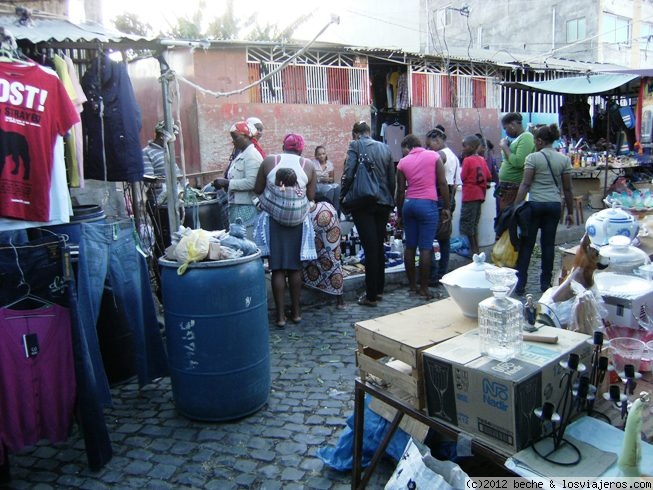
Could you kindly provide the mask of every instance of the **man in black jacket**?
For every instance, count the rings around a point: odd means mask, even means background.
[[[352,134],[353,141],[350,142],[344,166],[341,188],[341,201],[347,194],[356,176],[355,171],[361,155],[376,176],[379,184],[379,189],[376,201],[367,206],[345,211],[351,212],[353,220],[359,235],[365,256],[365,273],[366,293],[359,298],[358,303],[365,306],[377,306],[377,301],[381,299],[384,290],[385,278],[385,264],[384,241],[389,214],[395,205],[394,197],[395,191],[395,167],[389,147],[385,144],[373,140],[370,136],[370,127],[364,120],[353,125]]]

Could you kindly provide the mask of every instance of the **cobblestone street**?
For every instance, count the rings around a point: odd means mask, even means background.
[[[345,489],[350,487],[350,472],[340,473],[325,467],[315,454],[320,447],[335,445],[353,406],[353,382],[356,375],[354,323],[421,305],[425,302],[417,296],[409,294],[404,286],[393,286],[376,308],[359,306],[352,300],[356,291],[349,291],[347,310],[337,310],[333,301],[305,308],[302,323],[281,329],[271,326],[269,339],[271,348],[272,386],[269,403],[258,412],[244,419],[229,423],[204,423],[191,421],[177,414],[173,404],[169,378],[164,378],[140,391],[133,380],[112,388],[115,408],[105,411],[113,443],[114,457],[105,468],[94,474],[87,469],[82,437],[75,431],[67,442],[55,445],[45,443],[10,457],[12,480],[9,488],[24,489],[79,488],[91,489],[114,488],[196,488],[219,489],[242,488],[266,489],[285,488]],[[392,472],[394,463],[386,458],[377,469],[368,488],[382,488]],[[533,257],[528,291],[539,297],[539,257]],[[452,254],[451,268],[465,264],[465,259]],[[441,287],[435,290],[441,298],[446,296],[446,291]],[[559,269],[560,258],[557,252],[555,275]]]

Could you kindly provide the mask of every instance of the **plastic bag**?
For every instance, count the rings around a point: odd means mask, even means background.
[[[469,477],[458,465],[450,461],[441,461],[431,456],[430,451],[426,446],[417,443],[411,439],[408,444],[393,474],[385,486],[385,490],[403,490],[408,488],[438,490],[466,489],[466,482]]]
[[[346,471],[353,468],[353,424],[354,414],[347,418],[346,424],[335,447],[322,447],[317,450],[317,456],[328,466],[338,471]],[[362,466],[367,467],[371,462],[374,453],[390,427],[390,423],[369,408],[370,396],[366,394],[364,404],[364,417],[362,459]],[[398,461],[410,438],[402,429],[398,428],[390,440],[385,453]]]
[[[571,281],[570,286],[573,293],[572,297],[564,301],[554,302],[552,298],[561,286],[557,286],[547,289],[540,299],[538,307],[539,311],[538,320],[544,324],[592,335],[593,331],[604,328],[602,318],[607,315],[603,300],[595,285],[589,291],[576,281]],[[551,321],[541,318],[544,313]]]
[[[571,285],[575,295],[575,298],[572,306],[568,329],[582,333],[592,335],[595,330],[603,328],[603,322],[602,318],[607,315],[607,311],[603,305],[603,300],[600,294],[596,294],[594,291],[586,289],[574,280]]]
[[[209,251],[209,240],[210,234],[206,231],[201,229],[197,229],[182,237],[175,249],[176,260],[183,263],[177,270],[178,275],[183,275],[186,271],[190,263],[204,260],[207,256]]]
[[[514,268],[516,265],[518,256],[518,252],[514,248],[510,240],[509,232],[506,229],[493,247],[491,255],[492,263],[500,267],[507,267]]]
[[[228,234],[222,236],[219,240],[221,245],[232,248],[233,249],[242,251],[242,255],[247,256],[255,254],[258,249],[254,242],[245,238],[246,228],[243,224],[241,218],[237,218],[235,222],[230,224],[230,229]]]
[[[463,235],[452,238],[450,241],[450,252],[455,253],[464,257],[469,258],[472,256],[470,246],[469,240],[466,236]]]

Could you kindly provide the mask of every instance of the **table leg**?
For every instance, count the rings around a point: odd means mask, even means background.
[[[366,470],[359,488],[364,489],[369,481],[375,469],[378,462],[384,453],[388,445],[390,440],[399,426],[404,414],[401,410],[397,410],[392,422],[378,448],[376,449],[369,467]]]
[[[352,490],[358,489],[361,480],[362,460],[363,431],[364,421],[364,403],[365,391],[357,379],[355,385],[354,412],[354,440],[353,455],[352,478]]]

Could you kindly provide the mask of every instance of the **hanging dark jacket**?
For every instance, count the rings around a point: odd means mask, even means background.
[[[126,64],[113,61],[106,55],[102,55],[92,61],[81,80],[81,85],[88,100],[81,115],[84,140],[84,164],[85,178],[112,181],[141,181],[143,177],[143,159],[140,141],[141,115],[127,70]],[[102,102],[104,131],[102,131],[101,110]],[[106,176],[105,173],[105,156],[106,158]]]
[[[501,211],[496,220],[494,228],[496,236],[501,236],[504,231],[508,230],[512,246],[515,250],[519,250],[520,240],[528,235],[529,226],[528,225],[532,218],[532,211],[530,206],[527,201],[524,201],[516,206],[512,204],[507,206]]]

